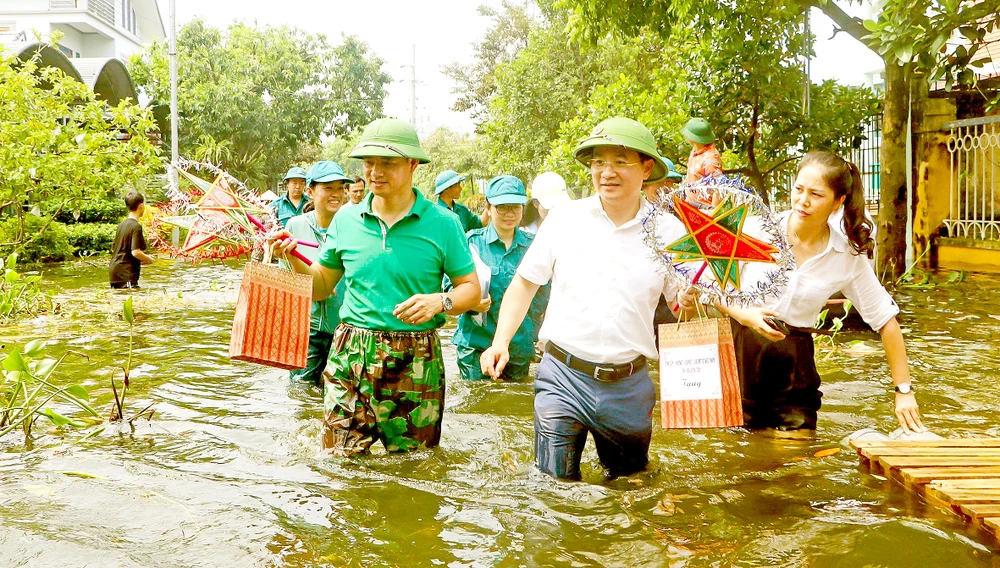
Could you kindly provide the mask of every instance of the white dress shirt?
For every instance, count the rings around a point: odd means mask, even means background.
[[[867,324],[878,332],[900,309],[879,281],[866,255],[857,254],[848,241],[842,229],[833,225],[841,221],[831,215],[829,241],[824,251],[810,258],[797,268],[788,272],[789,279],[787,287],[779,297],[767,299],[764,306],[775,310],[784,322],[799,327],[813,327],[816,323],[818,315],[832,295],[839,291],[853,304]],[[787,232],[791,211],[787,211],[778,216],[780,226]]]
[[[575,356],[594,363],[622,364],[641,356],[657,358],[653,329],[653,317],[660,294],[671,300],[676,296],[676,287],[658,268],[651,249],[644,241],[643,220],[652,208],[644,199],[635,218],[617,228],[606,214],[597,195],[560,205],[549,213],[516,272],[528,281],[538,285],[552,283],[550,299],[539,337],[543,342],[551,341]],[[670,215],[662,214],[658,219],[658,237],[664,242],[672,242],[687,233],[680,221]]]

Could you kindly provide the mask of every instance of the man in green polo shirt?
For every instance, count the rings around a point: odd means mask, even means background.
[[[292,217],[303,214],[305,206],[308,202],[308,197],[303,194],[306,186],[307,171],[301,167],[291,167],[283,178],[283,182],[286,186],[286,194],[273,201],[271,205],[275,215],[283,228],[287,223]]]
[[[291,257],[290,263],[296,271],[313,275],[313,300],[325,299],[343,277],[346,289],[327,370],[332,374],[324,381],[324,422],[323,447],[339,457],[365,453],[377,437],[390,452],[437,446],[440,439],[445,387],[443,358],[436,328],[443,324],[446,312],[458,316],[479,304],[479,283],[466,239],[457,218],[429,202],[411,183],[417,165],[429,162],[411,125],[397,119],[379,119],[367,126],[350,157],[363,159],[363,174],[372,192],[357,206],[335,216],[317,262],[310,267]],[[284,230],[275,236],[275,253],[283,256],[295,248],[295,240]],[[454,289],[444,295],[439,291],[445,274],[454,282]]]
[[[456,200],[461,196],[462,189],[461,182],[465,180],[466,176],[460,175],[453,170],[446,170],[438,175],[435,180],[435,190],[434,195],[438,198],[437,204],[453,212],[458,216],[464,231],[468,231],[481,228],[489,221],[485,210],[482,216],[477,216],[465,205]]]

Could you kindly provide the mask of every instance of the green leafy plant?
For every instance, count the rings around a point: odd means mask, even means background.
[[[56,426],[85,427],[89,421],[69,417],[52,409],[48,404],[53,401],[67,403],[87,413],[92,417],[99,417],[98,413],[89,403],[89,394],[85,388],[77,384],[58,386],[50,382],[50,377],[65,358],[71,354],[84,356],[69,350],[57,359],[44,358],[45,346],[39,339],[24,344],[23,348],[14,347],[2,361],[3,377],[0,387],[0,438],[16,430],[21,430],[27,439],[31,439],[32,429],[38,418],[44,418]]]
[[[73,247],[75,255],[81,257],[110,252],[117,229],[117,224],[93,223],[69,224],[65,228],[69,244]]]
[[[20,262],[55,262],[72,258],[74,250],[69,240],[65,225],[46,217],[27,214],[20,218],[10,218],[0,222],[0,255],[17,252]]]
[[[2,264],[4,274],[0,282],[0,321],[7,322],[27,316],[33,316],[48,310],[51,306],[51,299],[39,288],[40,275],[30,275],[26,276],[15,270],[18,257],[17,253],[11,253]]]
[[[129,337],[128,356],[124,366],[115,368],[112,372],[111,381],[112,390],[115,398],[115,403],[112,407],[108,423],[117,424],[120,429],[126,423],[131,428],[135,420],[144,416],[151,419],[154,412],[151,403],[142,410],[126,419],[125,414],[126,407],[125,402],[127,392],[130,386],[130,376],[134,341],[134,320],[133,299],[131,295],[123,304],[122,316],[129,326]],[[123,371],[123,377],[120,394],[114,377],[119,369]]]

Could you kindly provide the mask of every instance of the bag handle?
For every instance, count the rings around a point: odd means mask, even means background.
[[[274,244],[273,242],[267,242],[264,244],[263,251],[264,253],[262,261],[263,264],[267,265],[271,264],[272,260]]]

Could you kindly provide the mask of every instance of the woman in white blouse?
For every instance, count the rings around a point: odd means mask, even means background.
[[[900,310],[878,279],[868,260],[873,255],[872,224],[864,214],[864,195],[859,171],[855,165],[829,152],[810,152],[801,160],[791,198],[792,209],[778,216],[794,255],[797,268],[789,273],[789,283],[782,295],[760,307],[741,308],[731,307],[719,308],[732,318],[744,401],[745,421],[750,428],[798,432],[807,435],[816,428],[816,414],[821,404],[820,377],[815,365],[813,339],[810,332],[828,299],[839,290],[853,303],[866,322],[880,334],[890,369],[895,393],[895,415],[905,431],[924,431],[910,381],[907,358],[902,334],[895,316]],[[841,230],[831,225],[831,216],[840,209],[844,210]]]

